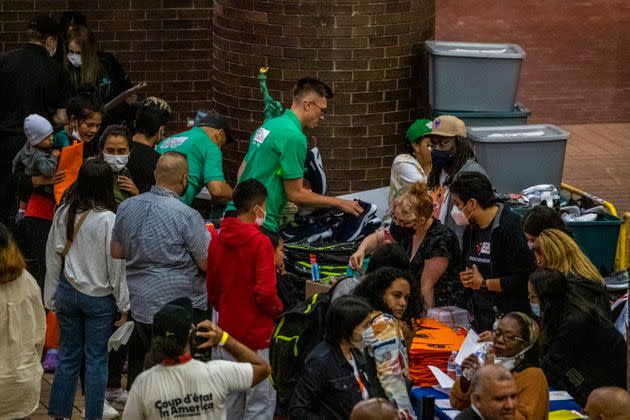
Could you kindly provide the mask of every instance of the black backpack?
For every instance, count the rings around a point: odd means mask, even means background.
[[[325,315],[330,304],[334,287],[329,292],[314,295],[285,312],[280,319],[275,329],[271,340],[270,351],[270,363],[272,368],[271,381],[277,393],[278,402],[288,406],[298,381],[303,371],[306,357],[315,346],[320,343],[323,337]]]

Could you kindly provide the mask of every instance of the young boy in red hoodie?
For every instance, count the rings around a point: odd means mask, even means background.
[[[237,211],[237,217],[226,217],[221,223],[219,232],[212,236],[208,251],[207,287],[209,306],[218,311],[218,324],[220,328],[229,331],[232,336],[260,355],[265,361],[269,362],[269,346],[274,327],[274,318],[282,313],[284,307],[277,294],[274,258],[275,251],[268,237],[260,230],[265,220],[267,191],[264,185],[255,179],[250,179],[238,184],[233,194],[233,201]],[[246,391],[231,394],[226,401],[227,419],[272,419],[275,408],[275,392],[268,378],[254,387]],[[213,359],[233,360],[232,356],[219,347],[213,353]]]

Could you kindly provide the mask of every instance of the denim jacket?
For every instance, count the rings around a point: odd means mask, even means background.
[[[306,359],[304,372],[297,385],[290,404],[290,415],[292,419],[348,419],[352,409],[362,398],[359,385],[355,377],[353,368],[345,358],[339,346],[323,341],[313,349]],[[371,398],[374,389],[368,378],[365,360],[361,353],[353,349],[352,353],[363,383]]]

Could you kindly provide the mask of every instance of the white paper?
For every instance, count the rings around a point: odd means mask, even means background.
[[[440,387],[439,385],[433,385],[432,388],[437,391],[442,393],[448,396],[450,393],[450,389]]]
[[[448,388],[452,388],[453,384],[454,384],[454,380],[445,373],[438,368],[434,366],[430,365],[428,365],[428,367],[438,381],[440,387],[448,389]]]
[[[435,406],[441,409],[452,409],[449,399],[435,399]]]
[[[445,413],[443,414],[447,415],[450,419],[455,419],[460,413],[460,411],[456,410],[447,410],[443,412]]]
[[[550,391],[549,394],[550,401],[573,400],[573,397],[566,391]]]
[[[462,362],[469,356],[474,353],[480,348],[482,347],[484,343],[478,343],[479,337],[473,329],[469,329],[468,333],[456,357],[455,361],[457,365],[461,366]]]
[[[121,345],[127,344],[128,341],[133,331],[134,327],[134,321],[127,321],[114,332],[110,337],[108,341],[108,351],[116,350],[117,351]]]

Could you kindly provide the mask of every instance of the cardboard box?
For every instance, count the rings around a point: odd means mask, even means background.
[[[329,291],[332,287],[332,285],[320,282],[314,282],[310,280],[307,280],[305,286],[305,297],[308,298],[317,293],[324,293]]]

